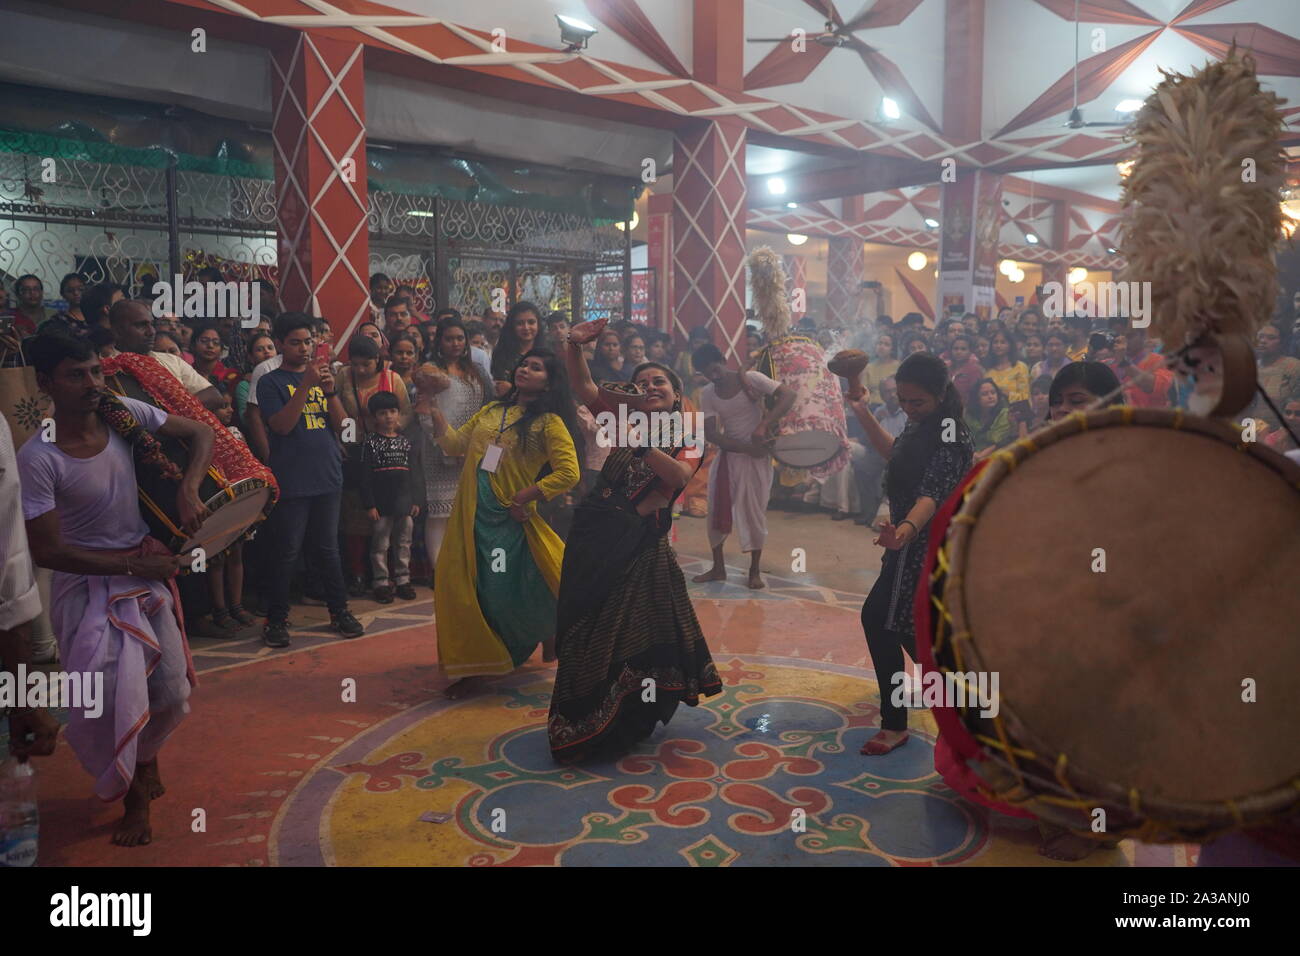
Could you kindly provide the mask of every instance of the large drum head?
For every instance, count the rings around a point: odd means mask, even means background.
[[[821,430],[810,430],[779,436],[771,445],[771,455],[784,465],[795,468],[811,468],[826,463],[840,451],[842,441],[832,432]]]
[[[201,546],[209,558],[216,556],[231,546],[261,518],[271,499],[271,489],[257,479],[238,482],[231,486],[232,497],[224,492],[205,502],[211,513],[197,532],[180,547],[179,553],[188,553]]]
[[[1071,780],[1107,781],[1113,796],[1137,791],[1143,803],[1169,801],[1174,806],[1232,800],[1284,788],[1300,774],[1300,578],[1300,472],[1277,456],[1240,450],[1210,427],[1174,429],[1139,413],[1139,424],[1095,427],[1043,443],[999,479],[979,487],[967,504],[973,519],[960,563],[963,621],[981,669],[999,672],[1003,715],[1048,766],[1066,756]]]

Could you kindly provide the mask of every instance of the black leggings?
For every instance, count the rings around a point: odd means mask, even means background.
[[[907,708],[895,706],[891,700],[895,688],[894,675],[904,672],[903,649],[915,660],[916,656],[914,634],[885,629],[888,614],[895,569],[885,566],[862,607],[861,621],[879,686],[880,700],[881,728],[890,731],[906,731],[908,724]]]

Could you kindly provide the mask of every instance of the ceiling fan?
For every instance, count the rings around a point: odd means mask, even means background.
[[[825,30],[821,33],[806,37],[821,46],[832,48],[839,48],[848,46],[855,38],[850,35],[854,27],[854,21],[852,20],[837,27],[833,20],[827,19],[824,24]],[[783,43],[794,39],[794,33],[786,36],[774,38],[746,38],[749,43]]]
[[[1079,0],[1075,0],[1074,7],[1075,40],[1074,49],[1073,84],[1072,107],[1069,113],[1065,127],[1071,129],[1081,129],[1087,127],[1123,127],[1128,125],[1128,121],[1097,121],[1085,122],[1082,109],[1078,105],[1079,32]]]

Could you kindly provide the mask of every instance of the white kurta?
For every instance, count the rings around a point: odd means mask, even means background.
[[[11,630],[37,617],[41,611],[41,602],[33,566],[30,556],[21,506],[17,459],[8,422],[0,415],[0,630]],[[4,662],[11,667],[14,662]]]
[[[725,456],[732,506],[732,528],[738,535],[742,552],[761,550],[767,534],[766,513],[773,476],[773,465],[770,457],[755,458],[743,453],[719,452],[719,463],[710,469],[708,491],[710,516],[716,511],[721,456]],[[731,398],[724,399],[717,396],[715,387],[711,384],[701,390],[701,411],[706,420],[714,416],[723,434],[746,443],[762,418],[764,410],[761,399],[752,401],[743,389]],[[758,396],[769,395],[779,387],[778,382],[756,371],[744,372],[751,391]],[[728,535],[715,529],[711,517],[709,523],[709,539],[711,547],[719,547]]]

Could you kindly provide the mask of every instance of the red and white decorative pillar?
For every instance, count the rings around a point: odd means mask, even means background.
[[[864,267],[864,251],[862,241],[853,235],[828,238],[826,321],[829,326],[849,328],[853,326],[858,316],[859,305]]]
[[[736,365],[744,354],[746,181],[744,173],[746,127],[731,121],[709,121],[691,130],[677,133],[674,147],[673,238],[674,334],[684,338],[694,326],[707,326],[726,359]]]
[[[273,130],[277,198],[278,254],[281,300],[285,308],[328,318],[337,342],[346,342],[368,311],[368,251],[363,54],[363,45],[303,33],[290,45],[272,50]]]

